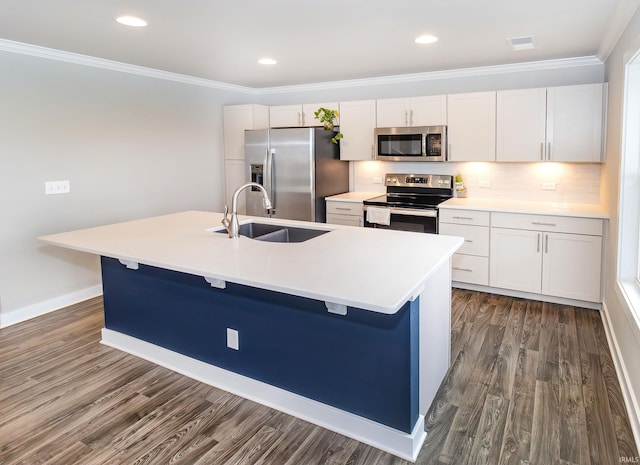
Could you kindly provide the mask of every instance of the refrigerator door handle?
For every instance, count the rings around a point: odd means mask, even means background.
[[[271,214],[275,214],[276,203],[275,194],[275,189],[273,185],[273,154],[276,150],[268,148],[266,149],[265,166],[265,187],[269,195],[272,207],[269,212],[269,217]]]

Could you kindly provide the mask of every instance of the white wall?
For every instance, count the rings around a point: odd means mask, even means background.
[[[629,54],[640,49],[640,11],[638,11],[631,20],[624,33],[606,62],[606,78],[609,83],[609,96],[607,146],[607,160],[602,173],[602,198],[610,213],[610,223],[607,247],[607,257],[605,265],[605,286],[604,313],[610,325],[614,342],[614,349],[619,357],[619,371],[623,377],[623,388],[627,388],[627,406],[632,415],[632,425],[635,430],[636,442],[640,444],[640,364],[638,358],[640,351],[640,330],[627,306],[617,290],[617,259],[619,224],[618,218],[620,183],[622,122],[625,61],[630,58]]]
[[[11,312],[30,311],[42,303],[65,296],[82,295],[82,291],[100,284],[97,257],[40,244],[36,238],[42,235],[188,209],[220,210],[223,204],[222,105],[239,97],[224,91],[7,52],[0,52],[0,210],[2,217],[0,232],[0,310],[5,321]],[[71,194],[44,196],[44,181],[70,180]]]

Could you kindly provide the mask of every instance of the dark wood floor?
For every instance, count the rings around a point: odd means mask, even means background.
[[[304,465],[309,464],[404,465],[408,462],[321,428],[174,373],[98,343],[103,324],[101,299],[94,299],[0,331],[0,464],[81,464],[85,465],[126,464]],[[639,455],[634,444],[600,316],[594,311],[455,289],[453,297],[452,366],[427,419],[428,439],[418,458],[418,464],[612,465]]]

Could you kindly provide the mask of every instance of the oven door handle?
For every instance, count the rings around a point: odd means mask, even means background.
[[[423,209],[394,208],[390,208],[390,213],[393,215],[418,216],[419,217],[428,217],[437,218],[437,210],[427,209],[421,210]],[[364,206],[364,210],[367,211],[367,206]],[[386,207],[375,207],[378,208],[388,208]]]

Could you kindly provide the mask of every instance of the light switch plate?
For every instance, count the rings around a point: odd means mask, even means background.
[[[382,177],[373,177],[372,182],[375,184],[382,184]]]
[[[479,187],[484,188],[490,188],[491,186],[491,181],[489,180],[479,180],[478,185]]]
[[[67,180],[63,181],[53,181],[45,182],[45,195],[59,194],[68,193],[70,192],[70,182]]]
[[[227,328],[227,347],[235,350],[239,350],[239,335],[238,331],[230,328]]]
[[[556,183],[554,182],[543,182],[542,185],[542,190],[552,190],[552,191],[556,190]]]

